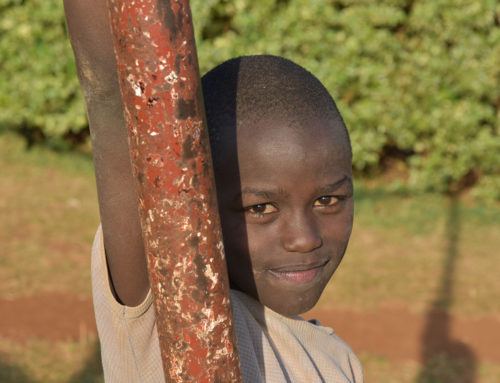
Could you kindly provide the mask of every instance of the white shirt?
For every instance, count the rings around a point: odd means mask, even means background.
[[[245,383],[270,382],[274,383],[289,382],[318,383],[322,382],[343,383],[363,383],[363,375],[360,362],[348,345],[337,336],[332,329],[305,320],[298,316],[290,318],[278,314],[242,292],[231,290],[231,298],[243,379]],[[96,320],[101,346],[102,363],[106,382],[133,383],[164,383],[164,379],[151,290],[140,305],[133,307],[124,306],[117,302],[111,291],[106,261],[101,228],[99,228],[95,237],[92,253],[92,286]]]

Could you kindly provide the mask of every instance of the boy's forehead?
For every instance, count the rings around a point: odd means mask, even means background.
[[[283,151],[287,152],[292,151],[298,154],[307,155],[308,152],[321,149],[330,152],[337,152],[340,156],[350,155],[350,146],[345,127],[327,116],[310,115],[312,116],[294,116],[290,118],[286,118],[279,116],[274,116],[257,120],[248,120],[239,122],[237,129],[237,149],[238,155],[249,154],[263,150],[273,151],[277,154]]]
[[[277,172],[289,173],[291,167],[314,165],[315,172],[318,172],[318,164],[328,164],[328,169],[332,166],[345,174],[351,174],[351,150],[348,136],[343,122],[324,114],[294,115],[283,116],[278,114],[267,117],[250,119],[240,119],[237,123],[225,125],[221,130],[212,154],[215,159],[215,171],[218,184],[218,191],[223,194],[230,193],[241,186],[241,177],[249,175],[274,178]]]
[[[236,138],[225,140],[223,154],[219,151],[216,155],[218,159],[215,170],[220,203],[234,200],[235,196],[241,195],[241,186],[263,181],[280,183],[290,177],[301,181],[310,176],[320,178],[328,174],[327,179],[331,182],[351,174],[351,155],[349,141],[344,127],[340,127],[328,120],[320,117],[313,117],[303,121],[295,119],[291,120],[274,118],[250,121],[242,121],[234,131]]]

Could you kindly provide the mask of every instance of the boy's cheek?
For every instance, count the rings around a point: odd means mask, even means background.
[[[335,215],[325,217],[322,221],[323,231],[323,241],[326,242],[325,240],[333,240],[336,242],[344,242],[349,240],[352,231],[353,225],[353,207],[351,202],[345,209]]]

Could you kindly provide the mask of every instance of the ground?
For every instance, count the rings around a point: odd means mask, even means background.
[[[304,315],[307,319],[316,318],[325,326],[331,327],[357,351],[378,354],[394,359],[419,361],[424,352],[425,343],[423,340],[429,318],[423,315],[412,313],[401,304],[391,304],[378,310],[356,311],[347,308],[341,309],[323,304]],[[69,294],[54,293],[10,300],[0,300],[0,337],[23,343],[32,338],[44,339],[50,342],[59,341],[76,341],[96,334],[96,328],[91,300],[77,297]],[[500,362],[500,318],[489,316],[473,319],[450,316],[443,312],[435,317],[437,323],[430,329],[432,338],[447,338],[447,342],[434,345],[430,345],[436,353],[441,352],[458,357],[463,356],[458,345],[461,343],[469,348],[477,358],[496,362]],[[441,329],[447,328],[448,334],[443,335]]]
[[[323,303],[305,315],[306,318],[317,318],[323,325],[331,327],[359,354],[374,354],[389,360],[420,363],[426,356],[426,347],[431,347],[431,355],[447,355],[456,359],[467,359],[470,365],[475,366],[478,360],[500,363],[500,318],[491,316],[476,318],[464,318],[447,315],[444,311],[430,316],[413,313],[402,304],[389,304],[377,310],[368,310],[358,311],[347,308],[339,309]],[[92,303],[89,298],[85,299],[69,294],[57,293],[44,294],[10,300],[0,299],[0,338],[6,338],[21,345],[34,338],[51,342],[72,341],[76,342],[82,339],[95,337],[96,331]],[[427,339],[440,340],[434,344],[427,344]]]

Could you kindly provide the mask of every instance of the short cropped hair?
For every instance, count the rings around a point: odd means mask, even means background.
[[[340,130],[345,132],[349,151],[351,150],[349,138],[344,122],[331,95],[317,78],[307,70],[287,59],[270,55],[238,56],[219,65],[203,76],[202,85],[207,119],[213,156],[221,139],[220,134],[228,134],[227,129],[236,130],[238,123],[245,121],[258,121],[273,117],[281,117],[293,122],[297,117],[315,115],[319,114],[328,117]]]

